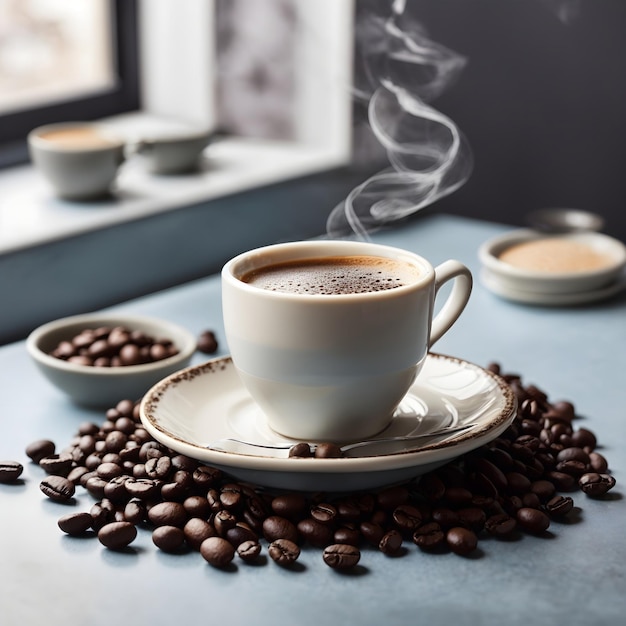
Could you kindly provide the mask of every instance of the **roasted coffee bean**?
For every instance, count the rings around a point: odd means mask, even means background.
[[[531,486],[531,481],[526,475],[519,472],[509,472],[505,475],[509,493],[515,494],[519,495],[528,492]]]
[[[94,474],[89,477],[85,484],[85,487],[90,494],[95,498],[102,498],[105,496],[104,492],[107,482],[103,479],[98,476]]]
[[[553,470],[554,471],[547,472],[546,477],[549,480],[554,484],[557,490],[562,491],[575,491],[577,484],[576,478],[571,475],[566,473]]]
[[[92,518],[92,528],[97,531],[104,526],[114,521],[115,521],[115,508],[111,502],[105,499],[93,504],[89,512]]]
[[[335,543],[344,543],[353,546],[358,546],[361,541],[361,534],[357,528],[351,528],[347,526],[342,526],[339,528],[337,528],[333,534],[332,540]],[[330,542],[327,542],[327,546]]]
[[[596,452],[589,452],[589,466],[591,471],[598,473],[606,473],[608,469],[608,463],[606,459],[600,454]]]
[[[333,531],[331,526],[320,522],[313,518],[306,518],[301,520],[297,524],[297,531],[302,538],[311,545],[317,547],[323,547],[333,542]]]
[[[113,550],[120,550],[126,547],[135,540],[137,533],[137,529],[132,523],[124,521],[118,521],[107,524],[98,530],[98,540],[106,547]]]
[[[340,570],[347,570],[356,566],[360,560],[361,554],[359,550],[356,546],[347,544],[336,543],[328,546],[324,549],[323,556],[324,563],[333,569]]]
[[[313,504],[310,508],[310,514],[313,519],[323,524],[332,524],[335,520],[337,516],[337,509],[331,504],[322,502],[322,503]]]
[[[78,536],[82,535],[92,528],[93,518],[89,513],[84,512],[66,514],[57,520],[58,527],[67,534],[74,536]]]
[[[286,539],[296,543],[298,540],[298,531],[295,525],[289,520],[283,517],[274,515],[266,518],[263,523],[262,528],[264,537],[269,543],[278,539]]]
[[[106,483],[103,490],[104,496],[113,502],[119,504],[128,502],[129,496],[125,484],[129,477],[125,475],[121,475],[113,478]]]
[[[73,465],[73,459],[71,455],[66,453],[61,454],[54,454],[40,459],[39,464],[47,474],[59,476],[67,476]]]
[[[568,496],[557,495],[552,498],[545,504],[545,508],[548,513],[553,516],[562,516],[568,514],[573,509],[574,503],[573,499]]]
[[[274,541],[268,546],[268,552],[273,561],[284,567],[288,567],[294,564],[300,555],[300,549],[296,543],[287,539],[282,538]]]
[[[226,539],[219,537],[209,537],[203,541],[200,547],[200,553],[206,561],[214,567],[223,568],[229,565],[233,560],[235,553],[235,549]]]
[[[204,489],[206,489],[216,484],[221,480],[222,476],[221,470],[207,466],[201,465],[194,470],[192,474],[192,478],[195,485]]]
[[[437,507],[432,510],[431,516],[433,520],[442,526],[442,528],[447,529],[459,525],[460,521],[457,512],[447,507]]]
[[[455,507],[465,506],[470,504],[473,496],[472,492],[466,488],[459,486],[447,486],[444,497],[448,505]]]
[[[400,532],[413,533],[416,528],[422,524],[422,515],[419,509],[413,506],[407,504],[403,504],[398,506],[393,510],[392,517],[394,523],[396,527]]]
[[[127,502],[124,508],[124,519],[134,524],[139,524],[143,522],[147,519],[147,509],[145,504],[139,498],[133,498]]]
[[[343,456],[343,453],[340,447],[335,444],[331,443],[320,443],[315,446],[314,455],[315,458],[339,458]]]
[[[41,439],[33,442],[27,446],[25,451],[28,457],[34,462],[38,464],[41,459],[54,455],[56,450],[55,442],[47,439]]]
[[[213,354],[217,351],[218,347],[218,343],[215,336],[214,331],[207,330],[202,332],[199,336],[197,340],[197,350],[205,354]]]
[[[531,508],[523,507],[516,512],[516,519],[519,525],[526,531],[536,534],[542,533],[548,529],[550,525],[550,518],[540,510]]]
[[[296,519],[301,517],[307,510],[307,501],[304,495],[293,491],[292,493],[280,495],[273,498],[270,505],[274,514],[291,519]]]
[[[182,503],[189,516],[207,519],[211,514],[211,510],[208,501],[205,496],[193,495],[186,498]]]
[[[475,532],[480,532],[484,527],[486,520],[486,515],[483,509],[476,507],[465,507],[456,511],[460,523],[463,527],[467,527]]]
[[[185,535],[182,529],[175,526],[164,525],[154,529],[152,533],[152,541],[157,547],[165,552],[176,552],[181,550],[185,543]]]
[[[511,534],[517,526],[516,519],[505,513],[501,513],[492,516],[487,519],[485,523],[485,530],[490,534],[496,536],[506,536]]]
[[[592,451],[596,448],[597,442],[595,434],[587,429],[581,428],[572,434],[572,445],[582,448],[586,448]]]
[[[148,518],[150,522],[156,526],[167,525],[177,526],[182,528],[188,520],[188,515],[184,507],[181,503],[164,501],[154,505],[148,511]]]
[[[133,498],[137,498],[143,501],[152,500],[156,498],[160,490],[159,483],[155,480],[147,478],[141,478],[129,477],[125,480],[124,485],[125,489],[129,497]]]
[[[441,528],[440,525],[434,522],[430,522],[419,527],[414,532],[412,538],[413,542],[421,549],[426,551],[435,550],[444,545],[445,541],[445,534]]]
[[[530,486],[530,491],[538,496],[541,501],[546,501],[553,497],[555,493],[556,489],[554,485],[551,481],[546,480],[541,480],[533,481]]]
[[[238,545],[236,551],[239,557],[245,562],[249,563],[253,562],[257,560],[260,554],[261,550],[261,545],[256,541],[250,540],[242,543]]]
[[[40,486],[41,491],[49,498],[55,501],[61,502],[65,502],[69,500],[74,496],[75,490],[74,484],[66,478],[61,476],[51,475],[41,481]]]
[[[472,552],[476,549],[478,543],[478,539],[475,533],[470,529],[463,527],[453,527],[448,530],[446,534],[446,542],[452,551],[460,555],[466,555]]]
[[[6,483],[15,482],[19,478],[23,471],[23,467],[22,464],[16,461],[0,461],[0,483]]]
[[[420,478],[418,485],[418,491],[427,499],[432,502],[437,502],[444,496],[446,487],[442,480],[435,474],[431,473]]]
[[[567,460],[557,463],[555,471],[566,473],[576,478],[579,477],[588,470],[588,464],[575,460]]]
[[[246,522],[237,522],[234,527],[227,530],[225,537],[232,545],[236,547],[245,542],[250,541],[258,541],[258,536]]]
[[[313,456],[313,452],[309,443],[301,442],[300,443],[294,444],[289,450],[288,456],[291,458],[309,458]]]
[[[152,479],[165,479],[171,471],[171,461],[170,457],[163,455],[164,456],[155,457],[148,459],[145,463],[145,470],[148,477]]]
[[[184,535],[188,545],[195,550],[199,550],[202,543],[206,538],[217,536],[217,533],[213,525],[201,518],[191,518],[186,523],[183,528]]]
[[[580,489],[587,495],[593,497],[599,497],[604,495],[615,486],[616,482],[613,476],[606,474],[602,474],[594,472],[590,472],[582,475],[578,482]]]
[[[381,525],[371,522],[365,522],[361,523],[359,528],[360,532],[363,537],[370,545],[378,547],[385,533],[384,529]]]
[[[390,530],[384,534],[380,541],[378,546],[380,551],[387,555],[397,555],[402,546],[402,536],[397,530]]]

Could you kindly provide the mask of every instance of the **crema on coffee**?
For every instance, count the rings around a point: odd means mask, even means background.
[[[251,271],[240,276],[240,280],[262,289],[288,293],[310,295],[341,295],[384,291],[414,283],[421,275],[420,269],[414,265],[400,260],[375,256],[360,255],[356,256],[338,256],[304,259],[268,265]]]
[[[105,148],[110,148],[118,143],[105,136],[97,130],[88,126],[83,126],[48,131],[41,134],[40,138],[53,143],[61,148],[79,150]]]

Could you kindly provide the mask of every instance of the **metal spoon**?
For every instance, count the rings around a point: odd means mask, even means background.
[[[362,450],[371,447],[394,443],[401,443],[436,438],[465,431],[474,428],[476,424],[465,424],[465,425],[445,427],[441,429],[414,435],[387,437],[356,442],[344,445],[339,448],[343,454],[355,449]],[[250,447],[252,452],[260,448],[270,450],[287,451],[293,447],[297,442],[288,442],[277,444],[265,444],[245,441],[234,438],[224,438],[213,442],[207,445],[206,448],[227,451],[232,451],[233,446],[229,446],[229,444],[235,444],[234,448],[245,447]],[[314,449],[317,444],[309,442],[309,446]],[[411,451],[411,448],[407,449],[402,448],[402,451]]]
[[[600,231],[604,225],[604,219],[598,214],[576,209],[556,208],[551,209],[542,209],[531,212],[527,217],[528,223],[534,228],[541,231],[551,233],[561,233],[585,231]]]

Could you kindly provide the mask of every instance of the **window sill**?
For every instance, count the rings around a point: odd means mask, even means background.
[[[332,169],[346,164],[346,159],[328,150],[312,148],[303,145],[234,138],[217,141],[206,150],[198,171],[191,174],[176,176],[159,176],[148,173],[141,157],[133,157],[122,166],[111,198],[96,202],[70,202],[56,198],[47,183],[31,165],[16,167],[0,172],[0,255],[170,211],[237,193]]]

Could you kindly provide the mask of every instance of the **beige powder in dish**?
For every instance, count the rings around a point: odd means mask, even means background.
[[[515,244],[503,251],[498,258],[502,261],[521,269],[554,273],[575,273],[595,270],[610,266],[613,262],[610,256],[598,252],[588,245],[574,240],[558,238],[545,238]]]

